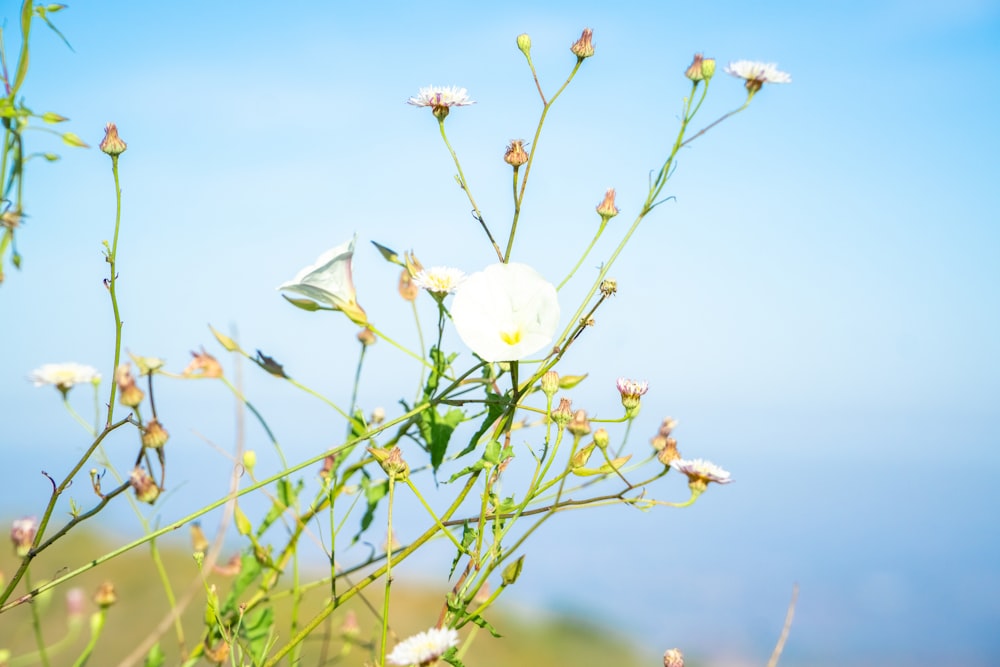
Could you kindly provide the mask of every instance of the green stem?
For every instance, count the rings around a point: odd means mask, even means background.
[[[531,148],[522,181],[519,195],[515,199],[515,210],[505,253],[500,257],[503,263],[509,262],[510,258],[526,187],[535,155],[542,128],[549,110],[553,104],[566,88],[574,77],[582,64],[582,60],[578,59],[569,76],[551,99],[546,102],[539,84],[538,88],[543,102],[543,109],[531,144]],[[531,64],[531,68],[534,75],[534,68]],[[538,84],[536,75],[536,85]]]
[[[388,479],[387,533],[387,540],[384,587],[381,630],[380,635],[380,657],[379,664],[384,666],[386,657],[390,596],[390,592],[392,581],[392,543],[393,539],[392,522],[392,517],[394,501],[395,481],[395,474],[389,474]]]
[[[573,268],[569,273],[557,287],[557,291],[561,290],[573,277],[591,251],[606,227],[606,221],[602,219],[602,221],[597,232]]]
[[[339,596],[332,598],[322,610],[302,628],[303,629],[265,663],[264,667],[275,667],[293,646],[305,640],[334,610],[380,577],[385,573],[386,567],[382,566]],[[433,537],[439,529],[436,523],[410,545],[398,552],[399,560],[405,559]],[[443,519],[447,520],[459,507],[473,487],[480,473],[476,472],[470,475],[466,485],[449,508],[443,515]]]
[[[474,216],[481,225],[493,247],[500,261],[504,262],[504,257],[498,245],[488,227],[473,196],[466,180],[458,158],[447,137],[444,124],[444,116],[438,119],[441,136],[452,157],[458,171],[458,181],[460,186],[467,196],[473,208]]]
[[[68,401],[68,393],[63,394],[63,402],[64,406],[69,413],[88,433],[92,438],[96,436],[96,432],[93,426],[92,426],[85,421],[79,413],[78,414]]]
[[[31,605],[31,612],[32,626],[37,648],[37,653],[41,662],[44,667],[50,667],[46,646],[42,632],[40,613],[37,605]],[[30,578],[30,573],[27,569],[24,574],[24,579],[26,587],[30,590],[32,586]]]
[[[115,337],[114,362],[111,377],[112,377],[111,388],[106,421],[106,426],[110,426],[113,420],[117,383],[114,379],[120,362],[122,323],[120,315],[116,292],[117,276],[116,262],[117,258],[117,249],[121,218],[121,193],[118,166],[118,155],[111,155],[116,197],[116,215],[113,242],[106,259],[110,266],[110,278],[108,282],[108,288],[115,320]]]
[[[290,474],[319,463],[329,454],[335,454],[353,447],[362,441],[387,429],[409,420],[435,404],[430,402],[416,407],[407,413],[382,425],[370,433],[352,440],[332,450],[319,454],[263,480],[257,482],[213,502],[180,519],[90,561],[86,564],[63,574],[31,590],[26,594],[15,599],[7,601],[11,594],[6,590],[0,600],[0,614],[15,607],[31,601],[39,595],[89,570],[113,559],[151,540],[178,529],[237,498],[267,486]],[[17,581],[24,575],[19,572],[14,574]],[[7,589],[17,584],[13,578]],[[22,567],[26,567],[26,559],[22,563]]]

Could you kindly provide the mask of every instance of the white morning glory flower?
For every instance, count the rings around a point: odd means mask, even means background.
[[[414,284],[428,291],[443,294],[454,293],[466,277],[464,272],[456,268],[444,267],[433,267],[429,269],[419,271],[412,279]]]
[[[65,393],[76,384],[95,383],[100,382],[101,376],[95,368],[85,365],[72,362],[56,363],[45,364],[39,368],[32,371],[29,377],[36,387],[46,385],[52,385]]]
[[[322,254],[315,263],[304,268],[290,281],[284,283],[276,289],[303,295],[316,302],[334,309],[343,311],[351,320],[360,325],[367,324],[367,317],[364,311],[357,303],[355,290],[352,279],[351,264],[357,236],[351,240],[329,250]]]
[[[430,628],[431,629],[408,638],[397,644],[387,658],[388,663],[396,665],[421,665],[428,664],[442,655],[449,649],[457,645],[459,640],[458,632],[453,629]]]
[[[560,311],[555,287],[528,265],[516,263],[492,265],[468,277],[457,290],[452,304],[451,315],[457,331],[463,342],[485,361],[492,362],[521,360],[543,348],[552,341],[559,319]]]

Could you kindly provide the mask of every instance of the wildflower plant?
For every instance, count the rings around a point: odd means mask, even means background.
[[[309,639],[321,637],[335,615],[343,616],[342,651],[363,650],[370,665],[459,665],[480,627],[495,635],[491,605],[530,568],[530,537],[564,510],[611,505],[648,510],[691,505],[709,486],[729,484],[730,473],[702,459],[682,459],[673,432],[677,422],[667,417],[649,445],[636,442],[631,429],[642,408],[662,410],[655,385],[623,377],[601,390],[600,404],[574,406],[574,389],[587,380],[586,368],[564,368],[566,351],[586,344],[601,308],[619,287],[610,273],[638,227],[661,203],[679,151],[712,127],[744,109],[765,83],[788,81],[774,66],[737,61],[727,70],[745,80],[748,93],[741,106],[692,133],[691,128],[713,81],[715,61],[698,55],[685,73],[691,86],[682,103],[679,127],[642,200],[620,208],[612,187],[596,207],[595,236],[565,276],[554,275],[556,260],[541,270],[519,261],[513,250],[526,193],[548,113],[588,60],[600,53],[589,28],[572,45],[568,76],[554,92],[543,89],[532,61],[530,37],[516,37],[542,105],[531,143],[512,141],[502,158],[514,171],[510,219],[499,224],[480,210],[458,155],[447,138],[446,118],[473,103],[464,87],[423,87],[407,104],[430,111],[457,172],[460,196],[466,198],[497,262],[476,268],[452,246],[446,267],[424,268],[413,252],[397,253],[388,239],[371,240],[377,253],[354,237],[326,251],[276,288],[289,303],[342,327],[359,327],[356,370],[348,404],[340,403],[297,381],[280,360],[212,329],[220,357],[202,349],[177,365],[137,354],[124,361],[115,267],[121,219],[120,163],[127,164],[126,144],[112,123],[99,147],[111,158],[117,212],[112,243],[105,243],[108,293],[115,324],[104,413],[91,425],[72,412],[89,431],[90,443],[62,478],[51,477],[52,495],[45,508],[26,507],[11,533],[20,564],[0,591],[0,616],[143,544],[151,547],[168,621],[135,648],[147,665],[169,664],[159,636],[171,631],[179,654],[170,664],[298,664]],[[247,407],[281,464],[264,470],[253,448],[234,451],[234,486],[191,514],[153,525],[142,510],[166,501],[170,414],[160,414],[154,399],[157,382],[212,381]],[[267,417],[268,407],[256,404],[230,379],[223,353],[321,401],[344,426],[345,437],[310,457],[289,461]],[[132,503],[145,535],[41,582],[31,581],[32,563],[56,541],[121,497]],[[422,622],[427,631],[408,637],[397,632],[389,589],[398,582],[397,567],[433,541],[449,545],[451,553],[440,569],[451,583]],[[399,270],[399,308],[411,303],[420,345],[408,348],[361,307],[352,272],[354,261],[370,261],[380,255],[388,263],[387,285]],[[199,636],[187,637],[178,619],[184,608],[157,556],[156,539],[182,527],[190,530],[204,619]],[[392,409],[358,404],[366,358],[380,341],[402,351],[413,364],[397,373],[399,401]],[[217,508],[226,508],[244,548],[224,565],[198,520]],[[72,386],[86,381],[98,389],[101,377],[93,368],[41,367],[30,378],[57,387],[65,400]],[[54,510],[69,485],[88,474],[93,495],[88,506],[73,504],[69,519],[61,521]],[[309,579],[298,561],[307,541],[319,542],[330,567]],[[593,274],[579,270],[606,232],[618,241]],[[394,507],[410,503],[423,513],[423,523],[402,533],[394,523]],[[104,451],[103,440],[119,429],[135,430],[131,455]],[[111,583],[100,592],[90,646],[99,639],[105,612],[117,597]],[[438,317],[429,337],[419,322],[417,302],[426,298]],[[270,508],[260,516],[247,510],[249,495],[265,497]],[[562,289],[570,282],[584,284],[582,301],[568,302]],[[275,612],[279,598],[291,598],[290,616]],[[51,645],[39,630],[36,649],[44,658]],[[305,597],[315,596],[318,610],[305,617]],[[632,208],[632,224],[608,224]],[[380,543],[362,556],[351,545]],[[220,573],[233,577],[227,585],[207,581]],[[360,285],[366,303],[374,299],[372,285]],[[682,488],[678,480],[689,484],[687,496],[666,500]],[[364,598],[365,606],[346,609],[354,598]],[[373,635],[363,641],[361,627],[375,627]],[[361,625],[356,613],[371,614]]]

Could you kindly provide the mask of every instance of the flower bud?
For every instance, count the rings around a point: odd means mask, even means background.
[[[140,467],[137,466],[130,475],[130,484],[138,500],[150,504],[154,504],[160,493],[160,489],[150,474]]]
[[[609,297],[617,293],[617,281],[613,279],[606,279],[601,282],[600,288],[601,294],[605,297]]]
[[[526,57],[530,57],[531,40],[528,34],[524,33],[517,36],[516,41],[519,49]]]
[[[126,150],[127,144],[119,137],[117,128],[114,123],[107,123],[105,130],[105,136],[99,146],[101,151],[115,158]]]
[[[556,371],[550,370],[543,375],[540,383],[542,391],[551,399],[559,389],[559,375]]]
[[[370,328],[366,327],[358,331],[357,338],[362,345],[367,347],[368,346],[374,345],[377,339],[373,331]]]
[[[144,397],[144,392],[136,386],[135,378],[131,371],[131,367],[130,363],[126,362],[119,365],[115,373],[115,379],[120,393],[119,402],[126,407],[135,408],[141,403]]]
[[[252,473],[257,461],[257,456],[255,451],[251,449],[244,452],[242,456],[242,464],[246,470]]]
[[[669,466],[676,460],[680,459],[681,456],[677,448],[677,441],[673,438],[665,438],[662,447],[658,448],[657,457],[658,461],[665,466]],[[654,447],[656,447],[656,439],[654,439]]]
[[[203,349],[200,353],[192,351],[191,354],[193,358],[187,367],[182,371],[182,375],[189,377],[217,378],[222,377],[223,373],[222,368],[218,361]]]
[[[516,169],[525,164],[528,160],[528,154],[524,148],[524,144],[523,140],[512,140],[505,150],[504,161]]]
[[[504,586],[510,585],[516,582],[522,572],[525,556],[523,555],[512,563],[505,567],[502,573],[502,582]]]
[[[706,80],[710,80],[714,74],[715,68],[715,59],[707,59],[703,58],[702,54],[699,53],[694,56],[692,63],[686,71],[684,76],[695,82]]]
[[[209,542],[200,526],[197,522],[190,523],[190,534],[192,549],[195,553],[200,553],[204,554],[209,549]]]
[[[682,652],[676,648],[665,651],[663,661],[664,667],[684,667],[684,660]]]
[[[370,425],[376,426],[384,422],[386,418],[386,413],[384,408],[380,407],[376,407],[372,412],[369,422]]]
[[[597,213],[602,217],[602,224],[606,224],[610,219],[618,214],[619,210],[615,205],[616,192],[614,188],[608,188],[604,198],[600,204],[596,208]]]
[[[398,292],[403,299],[409,301],[414,301],[419,293],[419,286],[414,282],[409,269],[404,268],[401,273],[398,285]]]
[[[594,444],[602,450],[606,450],[609,444],[609,434],[607,430],[603,428],[600,428],[595,431],[593,436],[594,440]]]
[[[590,57],[594,55],[594,48],[592,42],[593,31],[589,28],[585,28],[582,33],[581,37],[571,46],[571,51],[581,60]]]
[[[19,558],[23,558],[30,553],[39,525],[38,520],[34,517],[25,517],[23,518],[14,520],[11,525],[11,531],[10,535],[15,549],[15,555]]]
[[[92,600],[102,609],[106,609],[112,605],[117,601],[118,597],[113,583],[109,581],[104,581],[98,588]]]
[[[149,448],[158,449],[164,446],[168,439],[169,435],[156,419],[151,419],[146,426],[141,438],[143,446]]]
[[[573,418],[573,414],[571,408],[571,401],[565,398],[561,398],[558,407],[550,413],[550,418],[560,427],[566,427]]]
[[[356,613],[350,609],[346,612],[345,617],[340,629],[341,636],[346,639],[351,639],[359,637],[361,632]]]
[[[590,424],[585,410],[581,409],[574,413],[571,420],[566,426],[566,430],[574,436],[578,438],[588,434],[591,432]]]
[[[400,448],[397,445],[389,449],[369,447],[367,450],[376,460],[387,474],[391,477],[401,479],[406,479],[409,474],[409,467],[402,457]]]

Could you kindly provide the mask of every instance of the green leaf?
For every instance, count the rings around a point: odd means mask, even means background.
[[[460,458],[474,450],[478,444],[481,437],[495,422],[504,412],[509,406],[510,402],[510,398],[492,393],[487,396],[487,413],[482,422],[480,427],[470,440],[468,445],[458,454],[456,458]]]
[[[376,242],[372,241],[372,243],[378,250],[386,261],[402,266],[406,265],[399,259],[398,254],[393,250]]]
[[[465,418],[465,413],[457,408],[451,408],[442,416],[436,409],[422,412],[420,427],[430,451],[432,468],[436,472],[445,458],[448,444],[454,431]]]
[[[444,654],[439,658],[454,667],[465,667],[464,663],[457,657],[457,647],[452,647]]]
[[[282,294],[281,296],[294,306],[309,312],[314,312],[324,308],[318,303],[309,299],[299,298],[292,298]],[[325,309],[329,310],[329,308],[325,308]]]
[[[229,615],[235,613],[240,599],[246,590],[255,582],[262,572],[263,568],[258,560],[254,555],[251,548],[241,555],[241,567],[240,572],[234,580],[228,596],[221,609],[222,615]]]
[[[274,612],[273,607],[263,607],[256,613],[244,618],[242,626],[242,633],[248,641],[251,655],[258,656],[265,655],[274,623]]]
[[[155,643],[145,658],[144,667],[162,667],[165,663],[165,654],[159,643]]]
[[[89,148],[89,145],[84,142],[79,136],[72,132],[66,132],[61,135],[63,142],[70,146],[82,148]]]
[[[501,638],[502,636],[492,625],[481,616],[477,614],[470,616],[470,620],[478,626],[487,629],[494,638]]]
[[[257,357],[251,360],[256,363],[264,370],[274,376],[287,379],[288,378],[283,369],[283,365],[279,364],[275,359],[263,354],[258,348],[257,353]]]

